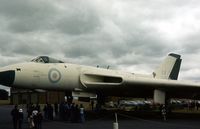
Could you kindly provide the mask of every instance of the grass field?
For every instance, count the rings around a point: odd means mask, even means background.
[[[10,99],[6,100],[0,100],[0,105],[9,105],[10,103]]]

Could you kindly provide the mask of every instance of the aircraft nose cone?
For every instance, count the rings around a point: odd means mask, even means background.
[[[13,84],[15,77],[15,71],[13,70],[7,70],[9,71],[4,71],[0,72],[0,83],[1,85],[10,86]]]

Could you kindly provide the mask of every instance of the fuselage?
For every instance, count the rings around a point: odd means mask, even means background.
[[[79,65],[67,63],[44,63],[29,62],[25,63],[21,63],[7,66],[0,69],[1,72],[8,71],[14,71],[14,78],[13,82],[10,86],[14,87],[32,89],[38,89],[61,90],[74,90],[79,89],[83,90],[85,89],[90,90],[90,89],[95,91],[98,86],[102,86],[98,88],[102,89],[105,88],[110,89],[125,85],[125,84],[128,80],[132,80],[136,77],[135,74],[114,70],[99,68],[88,66]],[[137,76],[138,79],[138,77],[145,78],[151,78],[151,76]]]

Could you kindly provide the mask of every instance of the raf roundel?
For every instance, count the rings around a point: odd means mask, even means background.
[[[57,69],[53,68],[49,70],[48,76],[49,80],[51,83],[55,83],[59,82],[61,78],[61,74]]]

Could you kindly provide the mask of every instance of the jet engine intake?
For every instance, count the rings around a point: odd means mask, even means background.
[[[14,83],[15,75],[15,71],[13,70],[7,70],[9,71],[4,71],[0,72],[0,84],[8,86],[10,86]]]

